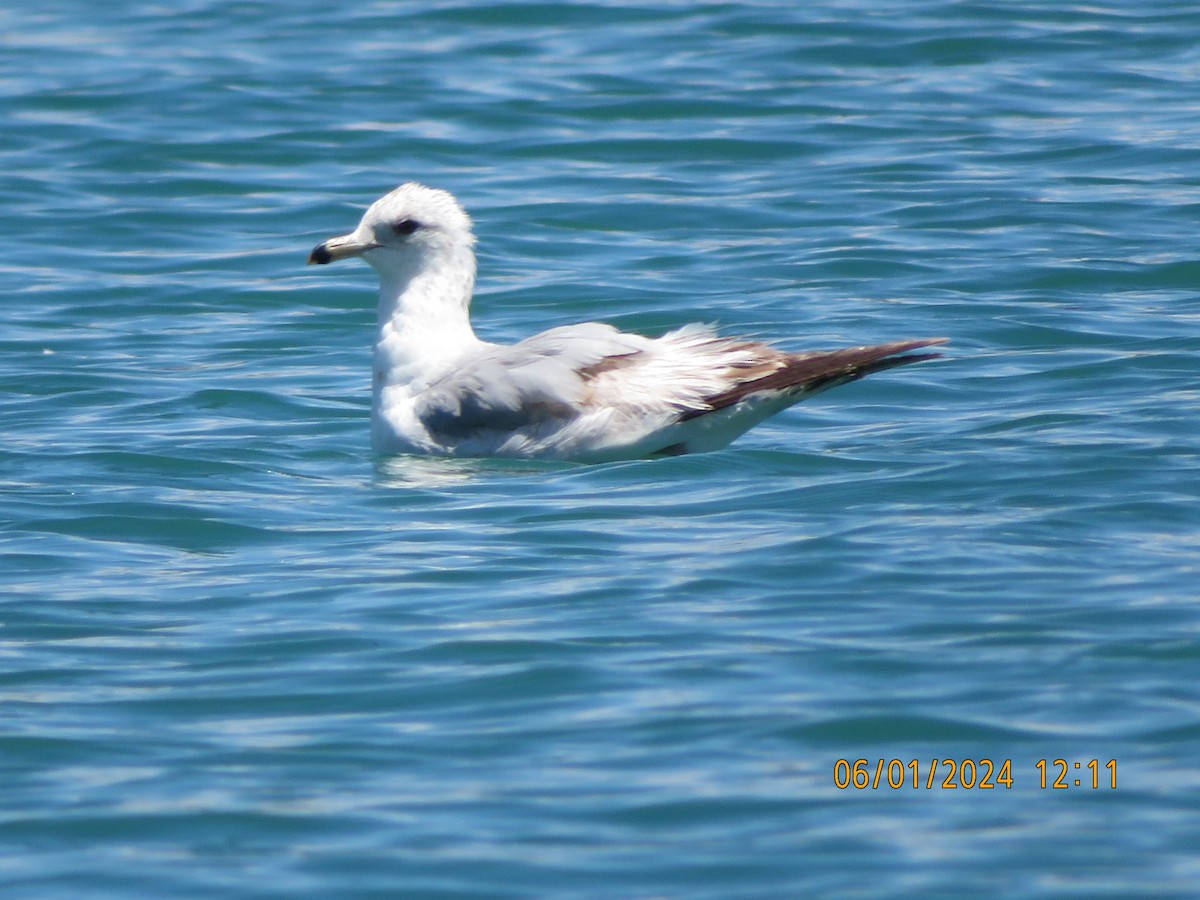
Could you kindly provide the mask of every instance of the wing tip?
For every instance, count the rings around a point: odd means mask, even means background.
[[[949,343],[947,336],[897,341],[883,344],[861,346],[832,351],[796,355],[783,368],[763,377],[750,379],[704,399],[708,409],[685,411],[679,420],[684,421],[737,404],[751,395],[765,392],[793,394],[795,403],[803,396],[896,367],[941,358],[943,354],[935,351],[920,353],[908,352]]]

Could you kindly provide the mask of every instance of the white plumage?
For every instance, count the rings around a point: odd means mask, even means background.
[[[551,329],[510,346],[484,342],[475,336],[468,317],[476,269],[470,218],[450,193],[410,182],[374,202],[352,233],[329,239],[313,249],[308,262],[322,264],[353,256],[362,256],[379,274],[378,336],[374,355],[372,441],[377,452],[479,457],[494,456],[598,461],[706,451],[723,447],[759,421],[819,391],[881,370],[939,355],[909,351],[945,341],[941,337],[815,353],[789,354],[757,341],[718,337],[709,326],[689,325],[654,339],[593,322]]]

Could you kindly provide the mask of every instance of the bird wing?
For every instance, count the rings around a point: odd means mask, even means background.
[[[595,448],[652,441],[691,420],[727,410],[731,428],[739,432],[767,415],[812,394],[877,371],[934,357],[937,353],[911,353],[944,339],[917,340],[823,352],[792,354],[756,341],[718,337],[709,325],[689,325],[655,339],[618,331],[607,324],[587,323],[548,330],[515,345],[488,345],[430,386],[416,401],[416,414],[430,434],[447,444],[463,446],[485,444],[508,452],[533,443],[576,451],[584,445]]]

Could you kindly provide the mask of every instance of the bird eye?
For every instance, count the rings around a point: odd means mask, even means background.
[[[419,223],[412,219],[405,219],[395,223],[392,227],[394,232],[399,235],[410,235],[420,227]]]

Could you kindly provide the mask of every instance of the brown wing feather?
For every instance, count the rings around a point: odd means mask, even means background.
[[[785,355],[782,365],[763,375],[740,381],[724,391],[705,398],[709,408],[685,412],[679,419],[684,421],[734,405],[753,394],[767,392],[812,393],[855,380],[872,373],[899,366],[940,357],[940,353],[911,353],[907,351],[948,342],[946,338],[901,341],[822,352]]]

